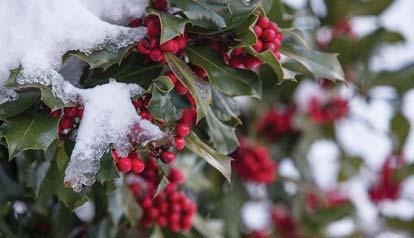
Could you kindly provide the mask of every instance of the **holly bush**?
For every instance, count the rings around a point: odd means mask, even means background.
[[[378,16],[392,4],[392,0],[348,1],[323,1],[326,6],[326,15],[316,14],[310,4],[299,10],[276,0],[207,1],[173,0],[154,0],[146,10],[146,15],[130,19],[128,27],[147,27],[146,35],[132,44],[114,51],[100,47],[88,53],[71,51],[62,56],[64,62],[74,58],[84,62],[78,88],[90,89],[118,83],[138,84],[144,91],[130,97],[129,103],[141,120],[156,126],[164,133],[162,137],[151,137],[140,124],[132,126],[126,152],[111,144],[106,145],[97,165],[82,160],[78,166],[86,168],[86,180],[67,176],[81,128],[90,125],[83,121],[93,104],[88,104],[84,98],[68,104],[55,94],[52,87],[38,84],[17,84],[23,68],[13,69],[5,86],[18,92],[18,99],[0,104],[0,209],[0,237],[7,237],[320,237],[330,236],[326,229],[329,224],[345,217],[358,221],[354,198],[339,185],[353,178],[367,167],[363,159],[339,147],[340,165],[336,187],[320,188],[307,157],[313,143],[320,139],[338,141],[337,123],[351,116],[351,98],[340,92],[345,88],[352,89],[352,93],[368,101],[372,96],[370,90],[379,86],[392,86],[398,94],[392,101],[398,108],[392,123],[393,149],[383,164],[370,183],[367,197],[375,206],[386,200],[400,199],[402,181],[413,172],[412,166],[405,162],[403,148],[410,124],[401,112],[402,96],[414,85],[410,80],[413,74],[412,66],[396,71],[373,72],[367,63],[381,45],[404,42],[404,36],[381,27],[361,38],[354,33],[351,18],[358,16]],[[382,216],[380,231],[397,229],[412,233],[412,221]],[[295,176],[277,172],[280,165],[289,161],[298,170]],[[349,237],[368,237],[374,233],[356,224]],[[316,90],[313,95],[302,97],[304,84]]]

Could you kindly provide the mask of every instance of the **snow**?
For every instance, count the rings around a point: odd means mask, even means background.
[[[256,201],[252,200],[247,202],[242,206],[241,211],[241,219],[243,223],[245,229],[249,231],[260,231],[267,230],[270,226],[271,221],[270,214],[270,207],[269,202],[265,201]]]
[[[352,218],[351,217],[347,217],[340,220],[331,223],[327,225],[326,230],[326,234],[330,237],[344,237],[351,236],[355,229],[355,224]]]
[[[340,166],[339,159],[339,149],[337,145],[333,141],[321,139],[314,142],[311,146],[307,157],[312,175],[316,183],[320,188],[324,190],[329,190],[337,188],[337,179],[339,171]]]
[[[62,66],[61,58],[68,50],[78,50],[84,52],[89,52],[94,49],[102,47],[114,50],[127,45],[143,37],[146,32],[146,28],[129,28],[110,24],[100,19],[96,16],[77,0],[17,0],[13,1],[0,1],[0,51],[2,55],[0,59],[0,89],[1,93],[0,102],[6,101],[3,92],[2,86],[8,78],[9,70],[16,68],[20,65],[24,68],[18,80],[18,84],[39,83],[45,85],[61,85],[62,76],[56,72]],[[142,14],[146,6],[142,0],[129,1],[134,3],[136,14]],[[127,2],[121,1],[116,15],[122,15],[122,10],[127,9]],[[104,1],[113,7],[118,1]],[[108,10],[100,12],[102,16],[109,16]],[[92,0],[84,3],[92,6]],[[10,91],[6,96],[10,99]],[[140,3],[140,9],[136,6]]]
[[[81,121],[76,139],[76,143],[71,155],[70,161],[65,172],[65,177],[64,181],[66,185],[71,187],[76,191],[80,191],[83,185],[91,186],[95,181],[95,176],[99,169],[100,159],[111,144],[121,156],[126,156],[131,148],[130,140],[134,141],[141,146],[145,146],[148,142],[158,140],[162,138],[164,134],[160,129],[149,121],[141,118],[137,113],[130,99],[142,93],[144,90],[137,85],[120,83],[111,80],[108,84],[103,85],[90,89],[78,89],[73,87],[64,94],[80,99],[84,107],[84,113]],[[131,131],[136,131],[132,135]]]

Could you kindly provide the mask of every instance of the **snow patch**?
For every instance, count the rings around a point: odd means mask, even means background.
[[[131,98],[140,94],[144,91],[139,85],[119,83],[112,80],[107,84],[90,89],[78,89],[67,85],[65,94],[79,99],[84,106],[84,114],[80,124],[74,149],[72,152],[69,164],[65,172],[65,185],[71,187],[76,191],[80,191],[83,185],[91,186],[95,181],[95,176],[99,169],[100,165],[100,159],[111,144],[121,156],[126,156],[131,148],[130,140],[144,147],[149,142],[161,139],[165,135],[160,129],[149,121],[141,118],[137,113],[131,101]]]
[[[62,66],[61,58],[67,51],[76,50],[87,53],[96,48],[105,48],[116,50],[132,43],[143,37],[146,33],[146,28],[130,28],[113,25],[103,21],[91,13],[77,0],[16,0],[12,1],[0,1],[0,51],[2,55],[0,59],[0,88],[2,92],[0,102],[11,97],[3,97],[3,86],[9,75],[9,71],[21,65],[23,69],[17,81],[20,84],[30,84],[37,83],[45,85],[61,86],[62,77],[57,71]],[[141,4],[140,11],[136,8],[137,14],[141,14],[147,5]],[[119,11],[119,16],[124,12]]]

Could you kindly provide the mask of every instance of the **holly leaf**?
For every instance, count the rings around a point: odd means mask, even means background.
[[[14,157],[18,153],[25,150],[32,149],[42,150],[45,151],[54,140],[57,139],[57,130],[58,120],[54,118],[47,116],[40,112],[26,112],[28,113],[21,114],[15,117],[9,119],[7,123],[2,126],[3,132],[8,146],[9,156],[10,159]]]
[[[284,72],[284,71],[280,62],[271,50],[266,50],[255,55],[255,56],[270,66],[276,75],[279,82],[281,82],[285,79]]]
[[[28,90],[22,90],[22,91],[18,93],[18,96],[16,100],[7,102],[2,104],[0,104],[0,120],[6,120],[6,119],[17,115],[23,112],[33,105],[36,101],[39,96],[39,95],[38,91]]]
[[[253,71],[235,69],[228,66],[224,63],[220,55],[216,52],[207,47],[194,46],[186,48],[186,53],[192,63],[204,68],[207,72],[211,84],[225,94],[231,96],[239,96],[243,95],[252,96],[257,98],[261,98],[261,82]]]
[[[219,120],[215,114],[212,108],[210,106],[206,119],[208,124],[209,132],[210,137],[213,142],[214,146],[219,153],[224,154],[228,154],[234,151],[237,147],[239,145],[237,137],[235,132],[235,128],[226,125]]]
[[[185,139],[186,143],[186,147],[190,150],[195,154],[206,160],[209,164],[215,168],[226,178],[229,183],[231,182],[231,158],[225,155],[221,154],[217,152],[202,141],[199,138],[193,131]]]
[[[216,89],[212,89],[213,108],[216,113],[217,116],[222,120],[228,121],[229,120],[234,119],[240,124],[242,124],[242,121],[237,117],[240,115],[240,111],[238,106],[236,102],[233,98],[230,97],[225,95]]]
[[[103,184],[106,181],[110,181],[120,177],[114,163],[112,156],[110,152],[106,152],[100,160],[100,168],[96,176],[96,181],[97,181]]]
[[[210,105],[212,99],[210,98],[212,97],[210,85],[204,81],[198,78],[190,68],[181,60],[174,55],[166,52],[165,57],[170,68],[184,86],[188,89],[190,93],[193,97],[196,103],[197,117],[197,122],[207,114],[209,105]]]
[[[408,120],[399,112],[393,117],[391,124],[391,130],[393,134],[394,144],[394,148],[397,153],[401,152],[405,144],[406,139],[409,133],[410,124]]]
[[[90,69],[102,68],[104,71],[114,64],[120,65],[122,61],[133,47],[135,47],[135,43],[128,46],[123,48],[122,48],[115,52],[108,49],[102,49],[96,50],[91,53],[87,53],[76,51],[72,51],[68,52],[64,58],[70,56],[74,56],[79,58],[90,65]]]
[[[235,37],[239,43],[233,48],[246,47],[253,45],[257,42],[257,37],[253,29],[259,16],[256,14],[251,14],[248,19],[234,30]]]
[[[159,120],[169,122],[176,121],[180,119],[182,114],[182,110],[176,107],[174,103],[170,93],[164,93],[160,91],[158,87],[153,87],[152,90],[151,99],[149,105],[149,110],[154,117]]]
[[[158,11],[153,9],[149,9],[149,14],[155,15],[159,17],[161,25],[160,45],[176,37],[177,36],[184,34],[186,24],[190,22],[189,21],[185,19],[177,17],[173,15]]]
[[[54,95],[52,91],[49,87],[41,86],[40,85],[41,96],[41,100],[53,111],[65,107],[65,105],[58,97]]]
[[[337,58],[337,54],[323,53],[306,48],[290,44],[283,44],[281,49],[281,53],[300,63],[316,77],[328,78],[334,80],[339,80],[344,81],[345,79],[344,73],[339,62]]]

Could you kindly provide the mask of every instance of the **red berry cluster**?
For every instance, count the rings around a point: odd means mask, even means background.
[[[329,208],[327,209],[338,207],[349,204],[351,202],[348,196],[344,193],[338,190],[332,190],[328,191],[324,191],[321,196],[320,196],[313,192],[309,192],[305,194],[305,205],[306,209],[309,213],[313,213],[322,208]]]
[[[276,163],[273,161],[269,152],[266,148],[260,145],[249,145],[245,139],[240,139],[240,145],[231,155],[233,159],[232,166],[237,174],[244,179],[248,181],[260,183],[266,183],[266,184],[274,182],[276,178]]]
[[[261,52],[267,50],[271,50],[274,54],[277,59],[280,60],[280,54],[279,50],[282,44],[283,36],[279,30],[277,23],[270,21],[267,17],[260,16],[254,27],[254,31],[258,39],[256,43],[253,47],[257,52]]]
[[[128,155],[124,157],[120,157],[117,152],[113,149],[112,154],[113,158],[116,165],[119,171],[125,173],[132,172],[136,174],[139,174],[144,170],[145,166],[144,162],[140,159],[140,154],[135,151],[130,151]]]
[[[52,112],[47,107],[47,109],[52,117],[57,118],[61,118],[59,122],[59,134],[63,137],[67,137],[78,127],[79,123],[83,116],[83,113],[84,109],[81,105],[76,107],[67,107],[63,109],[59,109]]]
[[[376,203],[380,202],[384,200],[395,200],[399,198],[400,194],[400,181],[397,181],[394,177],[395,170],[402,166],[403,160],[403,156],[391,156],[387,158],[382,167],[379,176],[378,182],[372,186],[369,192],[370,197],[372,201]]]
[[[141,184],[135,183],[130,184],[130,187],[137,199],[144,212],[141,224],[145,227],[151,227],[155,223],[162,227],[165,227],[172,232],[186,231],[191,229],[193,217],[197,209],[196,204],[189,199],[185,194],[179,191],[179,187],[184,181],[184,175],[177,169],[171,167],[168,177],[169,183],[154,199],[155,192],[160,180],[158,179],[159,167],[154,159],[149,159],[145,170],[140,176],[146,183],[146,187],[145,191],[141,191],[145,187]]]
[[[278,232],[281,236],[281,237],[288,238],[300,238],[297,226],[290,213],[287,208],[286,208],[282,206],[277,206],[272,209],[271,214],[273,223]]]
[[[329,123],[342,118],[348,114],[349,110],[349,105],[348,101],[344,99],[339,97],[335,97],[326,102],[322,102],[317,98],[315,97],[310,100],[308,112],[309,112],[311,119],[315,124],[320,124]]]
[[[165,63],[164,53],[169,52],[180,56],[183,54],[183,50],[187,43],[187,37],[184,35],[178,36],[172,39],[161,44],[160,43],[161,25],[158,16],[152,15],[146,16],[140,23],[140,20],[136,19],[130,22],[129,26],[138,26],[143,25],[147,27],[147,36],[142,39],[138,41],[137,46],[138,51],[142,54],[147,56],[152,61],[161,63]]]
[[[275,141],[285,135],[289,133],[293,133],[296,131],[293,127],[292,122],[295,110],[292,106],[291,108],[283,110],[284,109],[273,109],[267,112],[259,121],[257,130],[259,134],[266,138],[270,141]]]

